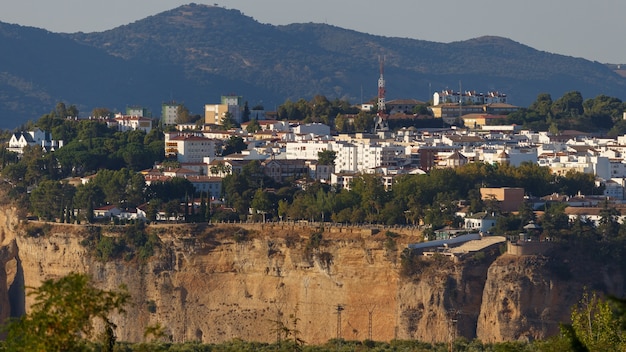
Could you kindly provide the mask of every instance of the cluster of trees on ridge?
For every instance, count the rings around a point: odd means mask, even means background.
[[[616,136],[626,133],[626,122],[623,118],[623,113],[626,109],[626,104],[617,98],[604,95],[600,95],[594,98],[584,99],[579,91],[566,92],[561,98],[553,100],[550,94],[544,93],[538,95],[536,100],[528,107],[508,115],[504,123],[521,125],[526,129],[538,131],[550,131],[556,134],[560,131],[570,129],[591,132],[603,132],[610,136]],[[277,115],[280,120],[299,120],[305,122],[319,122],[327,124],[334,128],[338,133],[369,131],[373,128],[376,109],[368,113],[360,111],[344,101],[338,100],[328,101],[324,96],[315,96],[310,102],[302,99],[295,102],[287,101],[278,108]],[[411,113],[416,117],[390,121],[390,127],[395,129],[412,126],[417,127],[441,127],[439,119],[426,119],[431,114],[427,107],[432,103],[428,101],[425,105],[417,106]],[[349,120],[346,115],[353,117]]]
[[[600,95],[594,98],[584,99],[579,91],[571,91],[554,101],[550,95],[545,93],[539,94],[536,100],[528,107],[508,115],[507,123],[521,125],[525,128],[537,131],[549,131],[556,133],[561,130],[571,129],[582,131],[606,132],[610,136],[616,136],[626,133],[626,122],[623,118],[623,114],[626,109],[626,105],[620,99],[604,95]]]
[[[115,312],[124,314],[124,309],[131,297],[123,286],[111,291],[96,288],[87,275],[72,273],[59,279],[44,281],[41,286],[28,293],[35,301],[30,312],[22,317],[10,319],[3,327],[7,334],[7,340],[0,342],[0,350],[13,351],[129,351],[312,351],[443,351],[453,350],[470,352],[481,351],[572,351],[576,352],[591,351],[623,351],[626,347],[626,302],[618,299],[601,299],[594,293],[585,293],[577,306],[572,309],[571,324],[561,324],[561,334],[543,341],[491,343],[485,344],[477,340],[469,341],[461,338],[447,343],[430,344],[417,341],[394,340],[390,342],[362,341],[331,340],[326,344],[318,346],[308,345],[300,337],[301,333],[297,328],[299,318],[295,315],[290,317],[288,322],[276,321],[276,333],[279,337],[276,343],[245,342],[237,339],[230,342],[219,344],[204,344],[197,342],[175,344],[170,342],[165,328],[159,324],[149,325],[144,332],[145,343],[118,342],[115,333],[115,326],[108,316]],[[100,321],[101,325],[95,325],[94,321]]]

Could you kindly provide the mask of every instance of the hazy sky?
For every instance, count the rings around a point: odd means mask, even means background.
[[[214,2],[200,0],[0,0],[0,21],[42,28],[55,32],[86,32],[101,31],[125,24],[192,2],[221,6],[230,9],[237,9],[260,22],[276,25],[294,23],[324,23],[371,34],[419,39],[444,43],[469,39],[485,35],[494,35],[506,37],[539,50],[598,61],[604,63],[626,63],[626,46],[623,39],[626,34],[626,0],[620,0],[450,0],[446,1],[388,0],[218,0]]]

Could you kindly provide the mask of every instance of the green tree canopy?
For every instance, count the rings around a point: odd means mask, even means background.
[[[321,165],[328,165],[335,166],[336,154],[338,154],[334,151],[328,150],[324,150],[319,152],[318,153],[318,164]]]
[[[582,115],[584,111],[583,106],[583,98],[580,92],[576,91],[572,91],[566,93],[560,98],[555,101],[552,105],[551,109],[552,113],[556,116],[564,117],[569,116],[578,116]]]
[[[226,142],[222,151],[222,155],[227,155],[241,152],[247,148],[247,144],[246,144],[241,136],[238,136],[232,135]]]
[[[31,351],[35,352],[44,351],[81,351],[86,350],[85,339],[94,337],[99,332],[94,330],[94,319],[102,321],[106,330],[101,332],[110,337],[105,343],[111,345],[116,340],[113,331],[115,325],[109,320],[109,314],[116,312],[123,312],[123,308],[130,296],[122,286],[117,291],[109,291],[96,288],[91,282],[89,277],[83,274],[72,273],[57,280],[45,280],[39,288],[32,288],[28,295],[34,297],[34,303],[29,313],[21,318],[9,321],[5,328],[7,332],[7,339],[4,344],[7,351]]]
[[[260,125],[256,119],[252,119],[246,128],[246,131],[250,133],[256,133],[257,131],[261,130],[261,126]]]

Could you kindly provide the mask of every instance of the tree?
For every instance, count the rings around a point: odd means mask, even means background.
[[[263,219],[265,222],[265,214],[269,212],[273,209],[273,205],[267,193],[260,188],[255,192],[252,200],[250,206],[258,212],[263,214]]]
[[[31,207],[36,215],[40,218],[46,220],[53,220],[57,218],[63,219],[66,208],[71,202],[74,196],[75,188],[67,183],[62,183],[58,181],[44,180],[32,192],[30,196]]]
[[[82,213],[88,222],[93,222],[93,211],[94,205],[99,205],[103,204],[105,199],[105,195],[100,187],[94,183],[89,182],[85,184],[81,184],[76,187],[76,192],[73,201],[75,206],[79,211],[81,215]]]
[[[374,119],[374,115],[361,111],[357,115],[354,119],[354,123],[353,123],[355,131],[358,132],[366,132],[371,131],[374,127],[375,124]]]
[[[349,123],[347,119],[347,118],[340,114],[338,114],[335,119],[335,130],[340,133],[347,132],[349,127]]]
[[[226,142],[222,151],[223,156],[231,154],[238,153],[247,148],[247,146],[242,137],[233,135]]]
[[[385,191],[383,183],[377,175],[369,174],[363,174],[355,178],[352,187],[353,192],[359,195],[360,199],[360,207],[366,214],[367,220],[370,222],[378,222],[378,216],[385,203],[389,197],[389,194]]]
[[[576,117],[582,115],[584,111],[583,104],[583,98],[580,92],[576,91],[572,91],[566,93],[560,98],[552,104],[551,110],[553,114],[559,117]]]
[[[68,116],[68,112],[66,106],[63,102],[58,102],[56,105],[55,109],[53,112],[55,117],[60,119],[64,119]]]
[[[542,93],[537,96],[536,101],[531,104],[529,108],[530,110],[534,111],[541,116],[545,117],[549,116],[553,102],[550,94],[546,93]]]
[[[598,230],[603,240],[608,240],[617,237],[619,230],[620,226],[618,220],[621,214],[619,210],[612,206],[610,206],[607,200],[605,200],[599,214],[600,218],[598,226]]]
[[[183,200],[185,194],[191,195],[195,194],[195,189],[192,183],[188,179],[180,177],[174,177],[169,180],[161,182],[153,182],[148,186],[146,191],[148,200],[157,198],[162,200],[164,202],[168,202],[172,200],[179,202]]]
[[[250,112],[248,101],[245,101],[243,109],[242,117],[242,121],[245,122],[251,121],[250,120],[251,110]]]
[[[175,199],[169,201],[164,204],[163,209],[166,215],[166,218],[168,221],[172,219],[178,220],[180,212],[180,201]]]
[[[597,297],[596,293],[589,294],[585,292],[582,299],[577,306],[573,307],[571,316],[572,324],[563,326],[564,334],[570,341],[572,347],[576,346],[579,348],[571,350],[588,351],[623,351],[626,347],[626,337],[618,319],[608,301],[603,300]]]
[[[540,222],[543,229],[544,234],[549,237],[559,237],[561,230],[567,229],[569,225],[569,220],[568,216],[564,212],[566,205],[565,203],[551,205],[547,208],[542,217]]]
[[[113,114],[108,108],[100,107],[96,107],[98,108],[94,108],[91,113],[91,116],[95,118],[101,118],[105,119],[109,118],[113,116]]]
[[[595,187],[595,176],[591,173],[586,173],[570,170],[566,172],[565,177],[560,177],[556,180],[559,187],[559,193],[567,195],[571,195],[582,194],[586,195],[595,194],[601,194],[601,190]]]
[[[178,124],[183,124],[191,122],[191,117],[188,108],[183,105],[184,104],[180,104],[177,106],[176,117],[175,122]]]
[[[228,112],[227,111],[221,121],[221,125],[222,125],[224,129],[229,130],[239,126],[239,125],[232,114],[233,113]]]
[[[336,154],[338,154],[334,151],[328,150],[324,150],[319,152],[318,153],[318,164],[321,165],[335,166]]]
[[[123,307],[130,297],[125,288],[121,287],[115,291],[107,291],[96,288],[92,283],[89,277],[83,274],[72,273],[57,280],[45,280],[39,288],[32,288],[28,295],[34,297],[34,303],[30,312],[21,318],[9,321],[5,328],[7,332],[7,339],[5,343],[6,350],[13,351],[78,351],[85,350],[85,339],[95,337],[94,320],[99,320],[103,322],[108,339],[104,345],[110,345],[115,339],[113,332],[115,326],[108,316],[113,312],[123,313]]]
[[[127,206],[135,206],[142,203],[144,194],[145,182],[142,174],[136,173],[131,170],[124,168],[118,171],[108,170],[100,170],[98,173],[90,182],[101,189],[105,196],[105,201],[111,204],[124,207]],[[99,206],[101,204],[95,204]]]
[[[260,125],[256,119],[252,119],[246,128],[246,131],[250,133],[255,133],[260,130],[261,130],[261,126]]]
[[[69,118],[78,118],[79,112],[78,107],[77,109],[76,105],[73,104],[69,106],[66,111],[66,117]]]

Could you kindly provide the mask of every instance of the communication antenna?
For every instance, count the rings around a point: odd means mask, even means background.
[[[375,131],[387,131],[388,129],[386,111],[386,105],[385,98],[386,92],[384,74],[384,55],[381,60],[379,55],[380,71],[380,75],[378,81],[378,101],[377,108],[378,108],[375,126]]]
[[[380,75],[378,81],[378,115],[380,116],[384,115],[384,112],[386,108],[386,104],[385,99],[386,92],[384,74],[384,62],[385,58],[383,55],[382,60],[379,56],[380,71]]]
[[[462,109],[463,97],[462,84],[460,79],[459,82],[459,121],[462,121]]]

